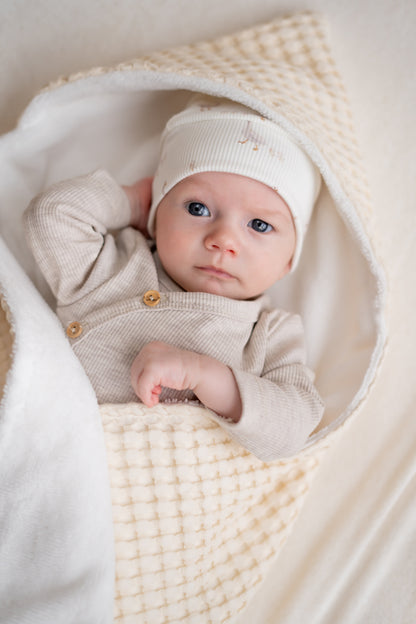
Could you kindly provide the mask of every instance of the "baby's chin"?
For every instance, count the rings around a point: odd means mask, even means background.
[[[175,281],[184,291],[191,292],[201,292],[240,301],[255,299],[262,294],[252,289],[249,293],[239,279],[235,278],[230,280],[218,278],[214,276],[201,276],[199,273],[197,279],[182,279],[179,276]]]

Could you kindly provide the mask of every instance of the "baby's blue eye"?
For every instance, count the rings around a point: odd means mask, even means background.
[[[191,202],[187,205],[187,209],[189,213],[193,216],[198,216],[196,217],[202,216],[206,217],[210,216],[210,212],[206,205],[203,204],[199,202]]]
[[[263,233],[267,233],[273,229],[271,225],[264,221],[260,219],[252,219],[248,224],[249,228],[250,227],[257,232]]]

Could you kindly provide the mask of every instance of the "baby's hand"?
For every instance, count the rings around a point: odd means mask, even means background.
[[[233,374],[230,368],[214,358],[187,350],[183,350],[162,342],[151,342],[144,347],[135,358],[131,370],[131,381],[134,391],[145,405],[152,407],[158,404],[162,386],[178,390],[192,390],[203,404],[221,416],[236,422],[241,418],[242,406],[239,390]]]
[[[147,228],[147,221],[152,199],[152,177],[148,177],[139,180],[131,186],[124,186],[122,187],[128,198],[131,211],[131,216],[130,225],[141,232],[145,235],[148,235]]]
[[[162,342],[152,342],[143,347],[135,359],[131,369],[131,382],[134,390],[143,403],[149,407],[157,405],[163,387],[179,390],[193,390],[199,377],[199,355],[193,352],[180,349]]]

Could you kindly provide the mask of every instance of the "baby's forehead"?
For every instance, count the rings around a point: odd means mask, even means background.
[[[227,171],[210,171],[205,170],[203,171],[194,173],[181,179],[174,187],[187,186],[193,186],[197,188],[209,189],[218,193],[218,194],[225,193],[230,190],[241,193],[250,189],[254,192],[261,193],[273,191],[277,194],[277,190],[254,178],[245,175]]]

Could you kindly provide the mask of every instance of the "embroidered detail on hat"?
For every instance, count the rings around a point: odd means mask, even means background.
[[[262,146],[262,145],[267,146],[267,142],[253,129],[253,125],[251,121],[247,121],[247,124],[244,133],[245,138],[238,141],[238,143],[243,145],[249,142],[254,144],[253,151],[258,151],[259,145]]]

